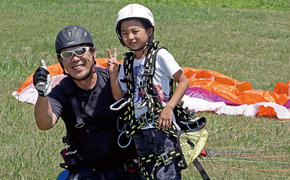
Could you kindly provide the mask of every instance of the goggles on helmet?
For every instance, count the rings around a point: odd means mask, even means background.
[[[75,54],[76,56],[80,57],[86,54],[90,49],[91,48],[86,46],[84,47],[79,47],[73,50],[70,50],[64,51],[59,54],[61,58],[68,61],[72,59]]]

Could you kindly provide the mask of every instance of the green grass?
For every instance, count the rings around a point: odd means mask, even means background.
[[[98,57],[106,57],[105,49],[117,47],[120,53],[126,50],[120,44],[114,31],[115,19],[118,10],[130,1],[124,1],[88,0],[84,1],[68,0],[45,0],[41,1],[27,0],[1,0],[0,5],[0,82],[1,86],[0,91],[0,180],[16,179],[23,180],[55,179],[58,173],[62,170],[58,165],[62,160],[58,152],[64,147],[60,139],[65,133],[64,126],[61,120],[52,130],[43,132],[37,129],[34,121],[32,105],[18,102],[10,94],[18,88],[28,75],[35,71],[41,59],[45,59],[49,65],[57,62],[54,50],[54,41],[59,30],[68,25],[75,24],[84,26],[90,31],[95,41]],[[274,85],[277,81],[286,82],[290,80],[290,31],[289,1],[278,0],[274,1],[252,0],[238,1],[222,0],[216,1],[186,0],[178,1],[155,0],[143,2],[153,11],[156,23],[155,39],[160,40],[162,46],[167,47],[181,65],[195,68],[216,70],[240,81],[249,81],[255,89],[273,90]],[[241,116],[227,116],[208,113],[198,113],[198,115],[207,117],[209,136],[206,148],[209,152],[217,152],[210,157],[200,160],[213,179],[286,179],[290,177],[289,163],[290,159],[290,122],[260,117],[256,118],[248,118]],[[183,179],[189,180],[200,177],[192,166],[183,172]]]

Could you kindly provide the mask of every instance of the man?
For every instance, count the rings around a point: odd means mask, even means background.
[[[112,112],[109,107],[114,101],[111,91],[109,75],[108,70],[95,67],[95,60],[96,52],[92,38],[89,32],[81,26],[67,26],[58,33],[55,44],[56,54],[66,76],[56,87],[51,90],[49,82],[49,73],[46,68],[45,62],[41,61],[41,66],[37,69],[33,77],[33,82],[39,94],[35,107],[35,118],[38,128],[42,130],[47,130],[53,127],[57,122],[60,116],[64,120],[67,132],[67,136],[63,141],[68,144],[66,149],[61,152],[66,162],[62,166],[70,171],[68,179],[75,180],[103,179],[107,180],[122,179],[134,179],[136,174],[124,173],[123,166],[125,161],[128,157],[118,146],[117,142],[118,134],[116,126],[117,115]]]

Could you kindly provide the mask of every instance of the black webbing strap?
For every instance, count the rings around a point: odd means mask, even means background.
[[[197,157],[193,162],[194,166],[196,167],[203,179],[204,180],[210,180],[209,176],[208,175],[200,163],[197,159]]]
[[[160,49],[165,48],[163,47],[158,47],[158,41],[155,41],[152,46],[151,48],[150,46],[149,52],[146,57],[144,65],[145,67],[144,72],[145,80],[144,84],[145,84],[146,93],[145,100],[147,103],[148,110],[147,113],[148,121],[152,123],[156,118],[154,118],[154,117],[156,113],[154,110],[157,108],[158,109],[163,108],[160,102],[157,98],[153,97],[155,94],[154,95],[153,77],[155,73],[155,68],[157,54]]]
[[[150,154],[146,156],[140,157],[140,163],[148,163],[153,162],[160,161],[159,164],[161,165],[163,165],[161,164],[166,165],[170,164],[172,160],[176,158],[181,156],[180,152],[179,152],[175,150],[171,150],[173,151],[163,153],[158,155]]]
[[[151,154],[139,158],[140,170],[146,180],[154,180],[154,173],[156,169],[160,166],[164,165],[165,166],[171,164],[174,159],[181,157],[181,153],[175,150],[171,150],[173,151],[165,152],[159,155]],[[153,168],[151,173],[149,174],[147,170],[145,169],[145,165],[143,165],[148,163],[153,163],[155,164]]]
[[[81,115],[77,101],[77,99],[73,96],[71,96],[70,100],[75,114],[77,123],[75,126],[77,128],[82,128],[84,125],[85,124]]]
[[[124,54],[126,55],[124,61],[124,79],[120,80],[125,83],[126,83],[128,90],[127,94],[125,96],[126,100],[130,100],[126,107],[125,111],[119,116],[119,119],[124,122],[124,123],[130,125],[125,127],[127,127],[127,128],[125,133],[128,135],[133,135],[139,127],[136,121],[134,110],[134,101],[133,103],[134,95],[134,87],[133,68],[133,63],[135,56],[133,52],[131,52]]]

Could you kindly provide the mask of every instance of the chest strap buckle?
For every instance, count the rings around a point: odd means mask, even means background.
[[[169,159],[168,154],[169,153],[165,152],[161,154],[160,155],[160,156],[162,160],[162,161],[165,166],[171,164],[172,162],[172,158],[170,158]]]

